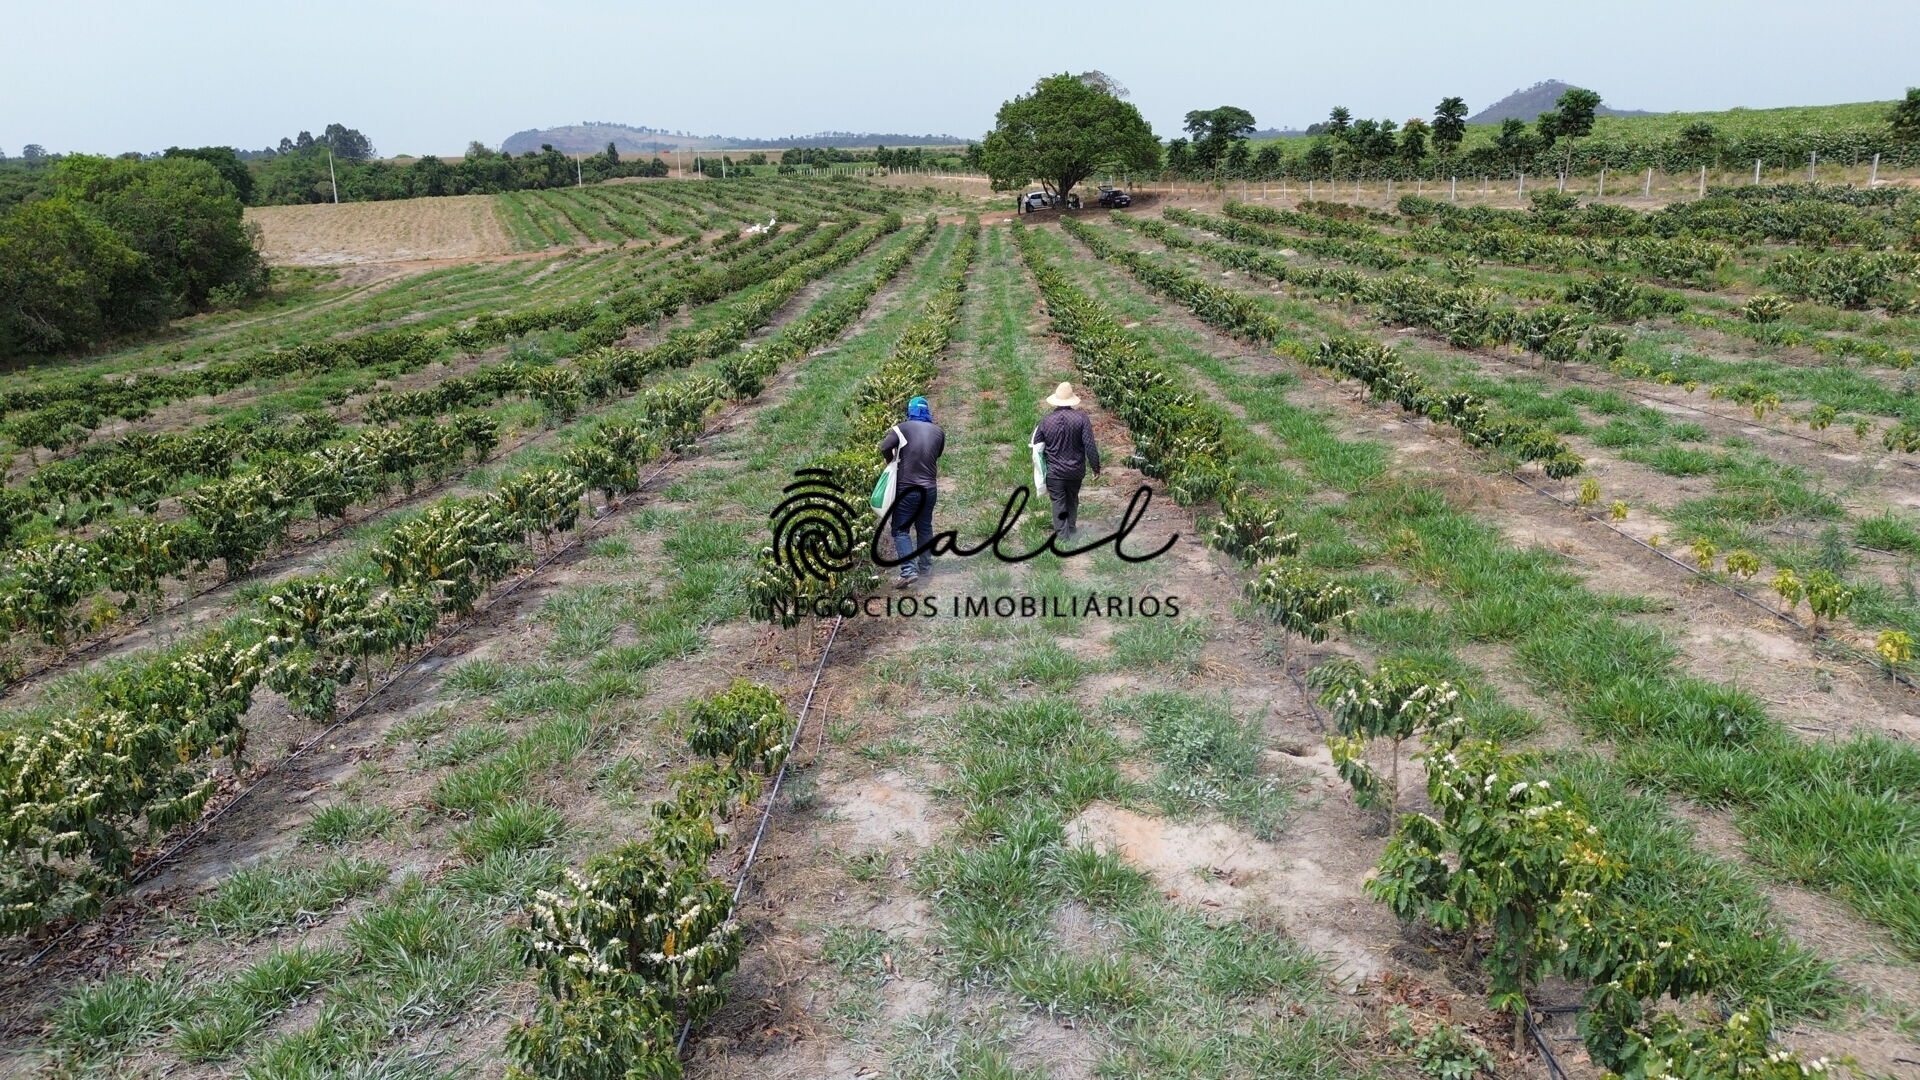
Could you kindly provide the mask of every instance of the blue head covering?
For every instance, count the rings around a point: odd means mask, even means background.
[[[911,399],[907,406],[907,418],[912,421],[931,422],[930,408],[925,398],[916,396]]]

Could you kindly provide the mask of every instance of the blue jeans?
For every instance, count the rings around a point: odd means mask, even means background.
[[[896,559],[900,558],[919,547],[920,553],[914,563],[902,565],[901,570],[903,576],[914,576],[931,571],[931,556],[926,549],[930,547],[933,537],[933,512],[938,489],[914,487],[898,492],[891,513],[892,534]],[[917,535],[917,545],[910,536],[910,531]]]

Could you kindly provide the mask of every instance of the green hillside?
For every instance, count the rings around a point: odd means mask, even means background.
[[[1747,168],[1760,159],[1770,170],[1803,166],[1816,151],[1823,165],[1863,165],[1880,153],[1884,168],[1920,167],[1920,141],[1897,141],[1889,121],[1894,101],[1813,106],[1597,117],[1592,133],[1577,140],[1570,149],[1563,139],[1549,148],[1529,124],[1522,138],[1503,146],[1498,141],[1500,124],[1469,124],[1457,158],[1445,164],[1430,152],[1410,160],[1400,152],[1397,134],[1391,144],[1363,138],[1364,147],[1351,142],[1294,137],[1257,143],[1248,176],[1434,176],[1441,167],[1504,176],[1519,171],[1540,175],[1569,167],[1576,173],[1592,173],[1602,168],[1678,170]],[[1264,145],[1273,145],[1280,157],[1260,166],[1258,153]]]
[[[1597,116],[1592,137],[1603,140],[1645,144],[1677,139],[1684,128],[1701,121],[1713,125],[1721,139],[1741,139],[1787,131],[1826,131],[1854,130],[1882,138],[1887,131],[1887,117],[1895,101],[1881,101],[1845,104],[1758,109],[1737,108],[1711,112],[1677,112],[1627,117]],[[1490,140],[1498,129],[1498,124],[1469,124],[1466,146]]]

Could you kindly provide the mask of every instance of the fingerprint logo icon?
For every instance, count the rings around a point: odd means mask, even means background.
[[[797,577],[810,577],[824,581],[853,567],[855,561],[857,509],[827,471],[822,469],[800,469],[796,473],[797,480],[783,489],[786,499],[771,513],[774,557],[779,565]]]

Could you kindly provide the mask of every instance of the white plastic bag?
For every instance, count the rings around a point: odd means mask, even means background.
[[[891,460],[887,464],[876,482],[869,502],[877,516],[884,518],[894,503],[897,491],[898,464],[907,444],[907,439],[897,424],[892,428],[892,432],[898,440],[898,445]]]

